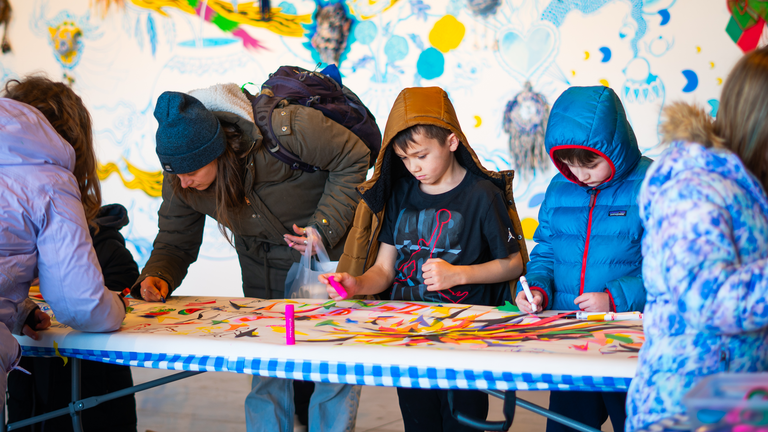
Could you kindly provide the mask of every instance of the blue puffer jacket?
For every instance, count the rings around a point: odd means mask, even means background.
[[[610,295],[612,307],[616,312],[643,311],[646,295],[641,275],[642,260],[641,241],[643,230],[639,216],[637,198],[644,175],[652,161],[641,155],[634,134],[618,97],[609,87],[570,87],[556,101],[550,114],[546,135],[546,146],[551,158],[555,150],[567,148],[583,148],[595,151],[610,162],[613,174],[607,181],[596,187],[590,187],[580,182],[571,172],[567,166],[552,158],[560,173],[554,177],[549,186],[539,212],[539,224],[533,238],[537,243],[532,252],[526,276],[530,286],[544,293],[544,309],[577,310],[574,299],[585,292],[606,292]],[[518,282],[517,292],[522,289]]]

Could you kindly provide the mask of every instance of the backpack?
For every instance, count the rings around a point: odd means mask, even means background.
[[[247,90],[243,89],[253,107],[256,124],[262,132],[264,143],[272,155],[295,170],[300,169],[306,172],[313,172],[320,169],[304,162],[297,156],[282,146],[272,127],[272,111],[283,101],[292,104],[299,104],[320,110],[326,117],[342,125],[361,139],[371,151],[369,167],[373,167],[381,147],[382,135],[373,115],[354,93],[335,79],[323,72],[339,76],[335,64],[318,73],[294,66],[280,66],[262,85],[259,96],[252,96]],[[263,90],[271,90],[271,95]]]

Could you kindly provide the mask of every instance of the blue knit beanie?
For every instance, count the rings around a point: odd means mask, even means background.
[[[185,174],[198,170],[214,160],[224,152],[226,145],[226,140],[224,132],[217,118],[197,99],[184,93],[167,91],[160,95],[155,106],[154,115],[159,124],[156,134],[156,152],[163,168],[167,172],[177,174]]]

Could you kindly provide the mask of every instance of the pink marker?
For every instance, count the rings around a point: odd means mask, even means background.
[[[336,282],[333,276],[328,276],[328,280],[330,284],[336,291],[342,299],[344,299],[349,295],[340,283]]]
[[[290,304],[285,306],[285,318],[286,340],[286,345],[295,345],[295,326],[294,305]]]

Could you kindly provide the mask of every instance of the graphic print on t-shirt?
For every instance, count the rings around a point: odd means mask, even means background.
[[[467,296],[468,292],[464,289],[460,292],[449,289],[432,293],[428,292],[422,273],[422,266],[429,258],[439,258],[449,263],[455,262],[462,250],[458,237],[463,227],[464,219],[460,212],[443,209],[427,209],[421,210],[403,209],[398,217],[394,231],[394,240],[397,251],[395,285],[413,287],[418,290],[420,295],[424,297],[439,295],[440,299],[458,303]]]

